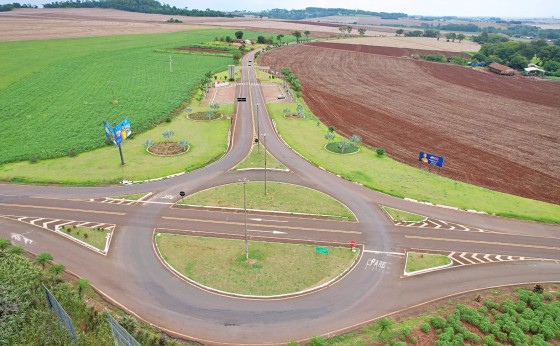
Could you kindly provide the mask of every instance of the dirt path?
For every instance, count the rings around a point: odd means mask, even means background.
[[[261,57],[261,63],[276,69],[289,66],[302,82],[306,100],[314,113],[321,115],[321,120],[348,137],[355,133],[361,135],[365,144],[384,147],[393,158],[411,165],[416,165],[419,150],[446,157],[443,175],[496,190],[560,204],[560,136],[557,131],[560,126],[560,83],[522,78],[509,78],[458,66],[425,62],[346,50],[301,45],[272,51]]]

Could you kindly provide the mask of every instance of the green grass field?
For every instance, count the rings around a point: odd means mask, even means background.
[[[265,149],[261,144],[260,149],[254,144],[250,153],[240,164],[235,167],[236,170],[242,169],[253,168],[265,168]],[[280,169],[284,170],[287,168],[282,164],[274,157],[267,151],[266,163],[267,169]]]
[[[227,149],[227,136],[231,121],[225,118],[211,121],[196,121],[187,119],[185,112],[170,122],[162,125],[136,136],[132,139],[127,139],[122,146],[123,153],[126,164],[122,167],[117,147],[113,145],[80,154],[75,157],[66,157],[32,163],[28,161],[7,164],[0,166],[0,180],[16,182],[28,182],[90,185],[104,183],[114,183],[124,180],[141,180],[159,177],[200,168],[208,163],[221,157]],[[172,140],[179,141],[184,139],[189,142],[190,148],[188,152],[180,156],[168,157],[155,156],[147,152],[143,144],[149,139],[159,142],[165,139],[162,134],[167,128],[175,132]]]
[[[102,121],[119,122],[126,117],[130,118],[133,133],[140,133],[160,123],[191,97],[205,73],[224,71],[233,59],[225,57],[173,54],[173,73],[169,67],[170,54],[156,53],[154,49],[165,49],[212,41],[215,37],[233,34],[233,30],[213,29],[160,34],[7,42],[0,42],[0,105],[0,122],[5,130],[0,140],[1,151],[0,164],[29,159],[36,156],[41,159],[65,156],[72,150],[83,152],[104,146],[105,140]],[[245,36],[256,38],[260,33],[245,32]],[[113,103],[113,92],[118,103]]]
[[[421,270],[442,266],[451,263],[451,259],[447,256],[443,255],[435,254],[420,253],[408,252],[407,255],[407,259],[405,271],[410,273]]]
[[[293,148],[316,165],[340,175],[349,180],[359,182],[369,188],[402,198],[406,197],[424,201],[466,209],[471,209],[508,217],[554,223],[560,223],[560,205],[556,205],[502,193],[456,181],[408,166],[397,162],[386,156],[378,156],[375,151],[364,147],[358,153],[351,155],[334,155],[323,148],[328,141],[324,137],[328,130],[324,124],[317,125],[318,119],[310,114],[306,106],[306,118],[296,121],[285,119],[283,112],[284,107],[296,109],[297,104],[268,104],[267,108],[284,140]],[[337,134],[336,140],[340,140],[341,136]]]
[[[391,217],[395,222],[416,222],[425,220],[427,218],[424,216],[404,211],[388,207],[383,207],[383,208]]]
[[[138,193],[136,194],[131,194],[127,195],[115,196],[109,197],[112,198],[116,199],[135,200],[139,200],[148,194],[144,193]]]
[[[246,189],[247,208],[250,209],[276,211],[311,214],[318,215],[326,215],[349,220],[355,220],[354,216],[346,206],[329,196],[318,191],[295,185],[273,182],[267,182],[267,195],[264,194],[264,182],[247,182]],[[177,204],[237,208],[243,208],[243,183],[236,183],[211,188],[186,197]]]
[[[348,248],[329,247],[329,255],[317,254],[314,246],[293,244],[258,242],[249,241],[249,263],[245,258],[244,240],[238,240],[198,237],[167,234],[156,235],[156,241],[160,252],[164,259],[174,268],[189,278],[201,284],[220,290],[234,293],[254,295],[275,295],[295,292],[316,286],[337,276],[350,266],[358,252],[353,252]]]

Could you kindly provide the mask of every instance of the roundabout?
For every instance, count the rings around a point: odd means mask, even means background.
[[[355,330],[390,314],[458,293],[474,291],[481,288],[522,283],[559,281],[560,249],[559,226],[480,215],[412,202],[382,194],[336,176],[311,164],[285,145],[276,132],[266,110],[261,90],[253,69],[247,63],[254,58],[252,52],[243,59],[242,77],[235,94],[247,96],[247,102],[237,102],[228,151],[221,159],[205,167],[171,179],[130,186],[66,187],[0,185],[0,235],[6,239],[18,234],[21,246],[34,253],[49,252],[75,274],[87,278],[95,289],[113,304],[172,336],[214,345],[275,345],[308,340],[316,336],[331,337]],[[340,280],[308,293],[274,299],[242,299],[189,284],[164,265],[154,248],[154,234],[167,233],[201,237],[244,239],[246,232],[250,245],[258,242],[311,244],[315,247],[353,242],[361,247],[356,263]],[[218,186],[238,183],[242,179],[255,182],[272,181],[304,186],[334,197],[352,211],[358,221],[350,222],[305,215],[288,215],[264,212],[193,207],[179,208],[173,207],[181,198],[178,192],[183,191],[186,196]],[[60,220],[114,224],[111,244],[106,255],[84,250],[81,246],[50,231]],[[260,127],[260,133],[268,133],[266,147],[289,171],[267,171],[263,169],[230,171],[249,154],[256,134],[256,120]],[[451,268],[404,278],[405,253],[409,252],[445,251],[455,264]],[[426,220],[404,223],[391,220],[379,205],[427,216]],[[142,201],[107,202],[106,196],[123,196],[152,192]],[[181,260],[175,265],[180,273],[194,267],[187,260]],[[260,266],[266,257],[254,253],[255,262],[246,262],[248,266]],[[315,283],[329,282],[328,275],[322,275]]]

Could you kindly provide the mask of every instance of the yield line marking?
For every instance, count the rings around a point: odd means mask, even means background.
[[[54,210],[67,211],[71,211],[89,213],[101,214],[118,215],[126,215],[126,213],[117,212],[101,211],[90,210],[76,209],[68,208],[56,207],[40,206],[28,205],[12,204],[0,203],[0,206],[15,207],[27,208],[40,209]]]
[[[505,246],[520,247],[540,249],[555,250],[560,250],[560,247],[555,247],[535,245],[521,244],[509,243],[495,242],[475,240],[467,240],[453,239],[441,238],[429,237],[411,236],[405,235],[405,238],[417,239],[426,240],[432,240],[450,242],[474,243],[479,244],[498,245]]]
[[[186,218],[168,217],[164,216],[163,219],[173,220],[186,221],[206,223],[223,224],[236,225],[245,225],[245,222],[233,222],[210,220],[206,220]],[[281,229],[303,230],[321,232],[339,233],[356,234],[361,234],[361,232],[355,231],[336,230],[328,229],[321,229],[301,227],[287,226],[282,226]],[[247,223],[248,226],[264,228],[278,228],[278,225],[265,225],[261,224]]]
[[[383,254],[394,255],[401,256],[405,256],[405,254],[404,253],[392,252],[381,251],[369,250],[363,250],[364,253],[370,253]]]

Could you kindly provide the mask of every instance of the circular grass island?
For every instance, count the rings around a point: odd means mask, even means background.
[[[351,154],[355,153],[359,151],[359,149],[357,146],[350,142],[331,142],[326,145],[325,148],[327,151],[339,154]],[[347,144],[342,144],[342,143],[346,143]]]
[[[187,152],[190,148],[189,144],[185,144],[178,142],[159,142],[161,143],[156,143],[148,147],[147,146],[147,151],[153,155],[162,156],[175,156],[183,154]]]
[[[265,297],[293,294],[318,288],[339,279],[352,268],[359,256],[359,251],[354,252],[348,247],[338,247],[280,243],[276,242],[249,241],[249,260],[246,259],[244,240],[182,235],[167,233],[155,233],[154,240],[159,257],[169,269],[179,274],[186,280],[213,290],[238,295]]]

